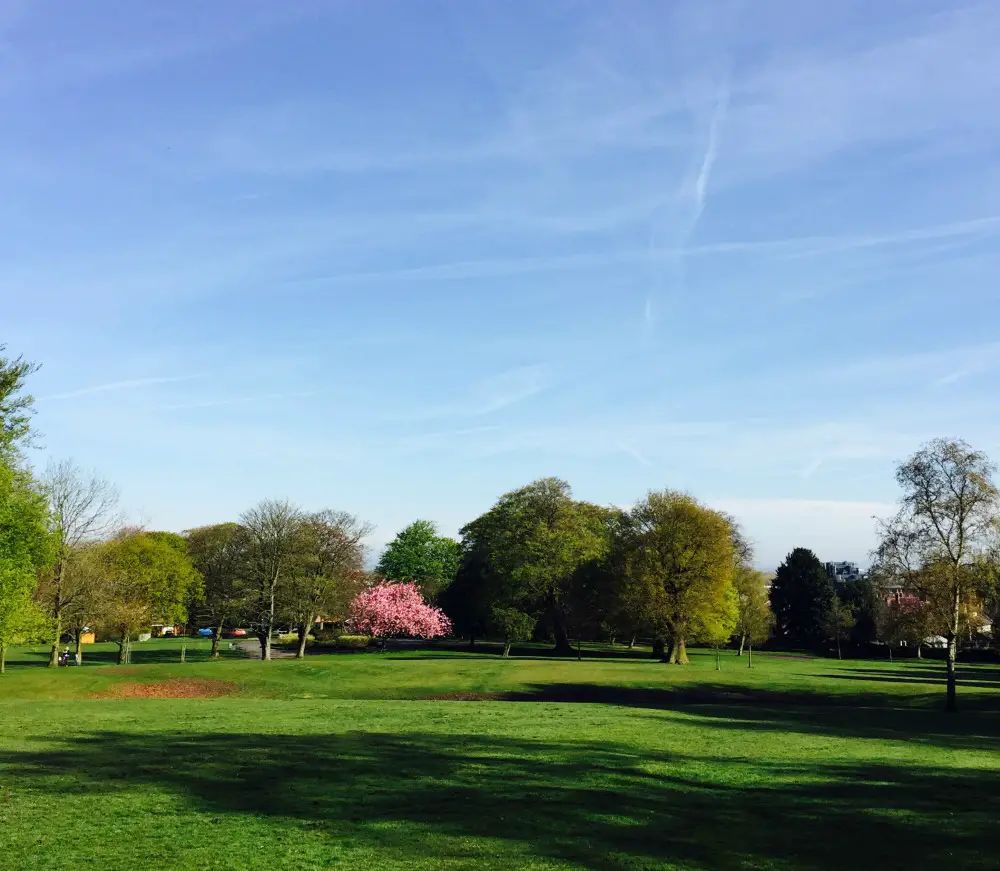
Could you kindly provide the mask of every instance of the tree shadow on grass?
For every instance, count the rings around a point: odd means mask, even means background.
[[[992,694],[966,694],[959,699],[964,708],[957,716],[943,711],[943,693],[937,692],[907,697],[905,706],[898,706],[899,699],[876,693],[828,693],[801,691],[784,691],[709,683],[667,688],[651,688],[562,683],[537,685],[526,691],[502,694],[504,701],[600,704],[657,710],[685,711],[714,720],[719,727],[828,735],[832,737],[875,738],[924,743],[953,749],[1000,750],[1000,696]]]
[[[944,663],[924,665],[914,665],[899,669],[887,668],[868,668],[862,667],[845,669],[843,672],[827,674],[823,677],[865,681],[944,685],[947,674]],[[959,688],[965,687],[1000,690],[1000,669],[989,667],[979,667],[959,666],[956,671]]]
[[[0,754],[0,769],[33,790],[50,791],[56,800],[100,803],[100,795],[152,788],[170,790],[200,812],[290,819],[333,840],[346,839],[396,860],[436,858],[442,865],[468,859],[469,839],[486,839],[489,851],[513,847],[517,854],[570,863],[594,871],[662,868],[666,865],[720,871],[754,868],[878,871],[892,867],[986,869],[996,867],[1000,805],[993,772],[858,764],[761,764],[749,760],[639,752],[633,747],[601,742],[539,742],[480,735],[350,733],[327,735],[103,732],[67,739],[44,750]]]

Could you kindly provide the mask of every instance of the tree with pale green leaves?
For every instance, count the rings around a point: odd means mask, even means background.
[[[454,539],[439,535],[435,524],[427,520],[416,520],[398,533],[394,539],[388,544],[379,561],[376,571],[390,581],[415,582],[426,600],[434,601],[440,592],[456,579],[460,558],[460,545]]]
[[[897,468],[896,479],[902,491],[899,510],[893,518],[880,523],[880,545],[875,553],[877,572],[928,604],[933,619],[940,615],[947,646],[947,674],[946,711],[957,711],[957,655],[963,627],[989,593],[989,573],[982,571],[981,559],[996,550],[1000,532],[1000,491],[993,479],[997,469],[988,456],[960,440],[936,439],[923,447]]]
[[[728,517],[701,504],[687,494],[668,491],[651,492],[631,509],[624,533],[629,551],[628,569],[636,584],[644,586],[654,626],[669,639],[671,646],[665,661],[674,664],[687,664],[686,644],[690,641],[717,642],[732,635],[737,619],[737,599],[733,578],[736,556],[733,527]]]
[[[132,638],[149,628],[154,620],[167,624],[183,622],[187,616],[187,606],[202,583],[201,576],[188,558],[186,543],[182,537],[172,533],[136,531],[127,531],[102,546],[100,557],[104,583],[104,593],[101,606],[102,621],[119,643],[119,663],[129,662]]]
[[[738,564],[734,572],[734,585],[737,595],[737,611],[736,634],[739,640],[739,655],[742,656],[746,647],[752,648],[767,641],[774,625],[774,617],[770,606],[767,577],[762,573],[745,564]]]
[[[842,659],[841,643],[849,638],[850,634],[856,623],[856,616],[853,608],[836,595],[824,615],[821,625],[822,630],[827,639],[836,642],[838,659]]]

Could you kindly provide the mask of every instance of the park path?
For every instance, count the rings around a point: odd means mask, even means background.
[[[250,658],[260,659],[261,655],[261,647],[259,639],[255,638],[241,639],[238,643],[238,648],[244,652]],[[271,648],[271,659],[290,658],[294,658],[294,652],[273,647]]]

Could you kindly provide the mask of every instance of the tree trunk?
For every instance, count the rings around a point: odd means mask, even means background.
[[[577,646],[577,660],[582,662],[582,641],[578,637]]]
[[[922,660],[922,643],[918,641],[916,651],[916,657],[918,660]]]
[[[62,608],[57,604],[54,609],[53,614],[53,639],[50,651],[49,667],[58,667],[60,654],[59,649],[62,632]]]
[[[470,632],[469,640],[469,644],[470,650],[475,650],[475,635]]]
[[[505,641],[503,651],[502,658],[509,658],[510,648],[511,650],[511,644],[509,641]]]
[[[838,660],[842,660],[841,647],[841,642],[839,636],[837,639],[837,644]]]
[[[118,649],[117,664],[122,665],[126,663],[126,639],[124,635],[118,640]]]
[[[211,659],[218,659],[220,656],[219,648],[224,625],[224,620],[220,619],[212,638],[210,656]]]
[[[752,637],[749,641],[747,650],[748,652],[748,669],[752,669]]]
[[[5,674],[6,668],[6,644],[2,641],[0,641],[0,674]]]
[[[888,654],[890,663],[893,663],[893,658],[892,645],[891,642],[888,646]]]
[[[633,634],[630,641],[629,646],[628,644],[629,649],[634,649],[636,641],[636,636]]]
[[[258,634],[258,638],[260,646],[261,656],[262,661],[271,661],[271,633],[269,632],[260,631]]]
[[[550,602],[553,631],[555,638],[555,645],[554,652],[558,655],[568,656],[573,654],[572,646],[568,638],[565,615],[556,602]]]
[[[744,647],[747,639],[746,633],[741,633],[740,638],[739,651],[737,655],[742,656],[744,651]]]
[[[957,655],[957,645],[961,604],[960,587],[956,581],[954,588],[952,605],[951,624],[949,628],[947,654],[947,682],[946,711],[951,712],[957,711],[957,677],[956,673]]]
[[[678,634],[672,640],[670,653],[667,661],[670,664],[688,664],[689,661],[686,652],[686,643],[684,637]]]
[[[308,629],[311,624],[311,617],[306,623],[301,624],[298,630],[299,637],[298,646],[296,653],[295,658],[300,659],[304,659],[308,636]]]
[[[49,667],[59,667],[59,647],[62,631],[63,602],[62,597],[62,582],[65,564],[64,556],[60,556],[55,563],[53,579],[54,595],[52,616],[53,620],[53,638],[50,652]],[[61,546],[59,553],[63,553]]]
[[[74,631],[75,647],[75,660],[77,667],[82,666],[82,633],[83,631],[81,627],[77,627]]]

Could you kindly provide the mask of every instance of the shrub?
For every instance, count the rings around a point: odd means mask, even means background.
[[[364,649],[369,645],[371,638],[366,635],[341,635],[336,637],[336,643],[338,648],[347,649]]]
[[[277,640],[279,644],[298,644],[299,636],[297,632],[288,633],[280,634]]]

